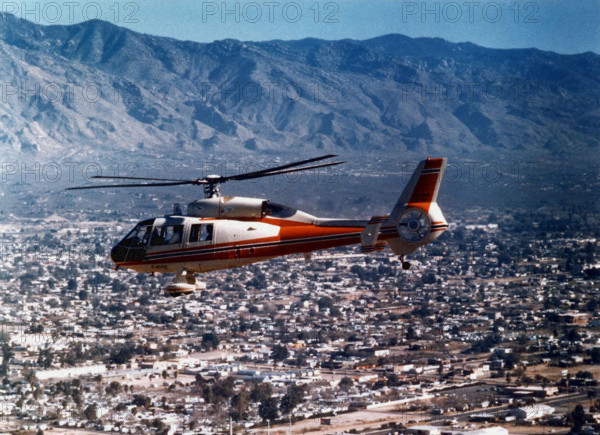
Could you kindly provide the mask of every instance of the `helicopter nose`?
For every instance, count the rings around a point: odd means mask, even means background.
[[[110,256],[113,263],[117,264],[125,261],[127,250],[124,246],[117,245],[112,248]]]

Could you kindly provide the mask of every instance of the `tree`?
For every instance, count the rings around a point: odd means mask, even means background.
[[[107,386],[105,391],[107,395],[114,396],[121,392],[121,385],[118,381],[113,381]]]
[[[570,418],[572,422],[574,431],[577,432],[582,428],[586,421],[586,417],[584,409],[582,405],[578,403],[570,415]]]
[[[250,394],[251,401],[255,403],[259,403],[264,401],[272,396],[273,392],[272,386],[270,384],[262,382],[255,385]]]
[[[393,387],[398,386],[400,385],[400,381],[397,375],[393,373],[391,375],[390,373],[387,377],[386,385],[389,387]]]
[[[48,369],[51,365],[53,361],[54,356],[51,352],[50,348],[45,348],[41,350],[40,350],[37,361],[37,364],[45,369]]]
[[[303,399],[305,394],[305,387],[293,384],[288,387],[286,394],[282,397],[280,405],[281,413],[286,414],[291,413],[295,407],[299,405]]]
[[[150,398],[144,395],[136,394],[134,394],[133,397],[132,404],[138,407],[142,407],[146,408],[150,406],[152,402]]]
[[[520,361],[520,355],[515,353],[505,353],[502,358],[504,361],[506,369],[510,370],[514,368],[516,364]]]
[[[271,355],[271,358],[276,361],[282,361],[288,358],[289,354],[287,349],[285,346],[279,345],[275,345],[273,348]]]
[[[152,422],[152,426],[159,432],[163,431],[166,427],[165,423],[160,419],[159,418],[155,418]]]
[[[84,410],[84,416],[87,420],[92,421],[96,420],[97,418],[97,407],[95,403],[94,403],[90,405]]]
[[[307,358],[305,354],[303,353],[299,353],[296,359],[296,366],[299,367],[305,366],[307,362]]]
[[[318,300],[318,305],[320,310],[329,309],[333,308],[333,300],[325,295]]]
[[[497,332],[492,332],[483,338],[474,342],[472,346],[471,351],[475,353],[484,352],[489,352],[490,348],[495,346],[501,342],[501,338]]]
[[[279,415],[278,410],[278,403],[276,398],[270,397],[260,403],[258,411],[260,416],[264,421],[269,420],[273,421],[277,419]]]
[[[522,346],[525,346],[527,343],[528,345],[529,340],[526,334],[519,334],[517,337],[517,343]],[[531,314],[530,312],[529,314]]]
[[[425,272],[422,276],[422,280],[423,284],[435,284],[437,280],[435,273],[431,272]]]
[[[354,385],[354,381],[349,377],[346,376],[341,379],[338,385],[340,389],[347,391],[349,389]]]
[[[6,376],[8,372],[9,362],[14,356],[14,351],[12,345],[5,341],[2,345],[2,353],[3,357],[2,362],[0,365],[0,376]]]
[[[250,394],[245,390],[244,390],[232,396],[231,400],[230,417],[235,421],[239,421],[247,418],[248,414],[248,410],[250,402]]]
[[[109,357],[110,361],[116,364],[124,364],[130,361],[130,360],[135,354],[135,345],[132,343],[126,343],[117,348],[112,350]]]
[[[380,379],[381,380],[376,381],[372,386],[373,391],[374,390],[377,390],[382,388],[386,386],[386,382]]]
[[[593,380],[594,376],[592,375],[594,374],[589,371],[585,371],[581,370],[577,372],[575,377],[579,379],[588,379]]]
[[[202,339],[202,346],[211,350],[217,348],[220,341],[219,340],[218,335],[213,332],[208,332],[203,334]]]
[[[115,293],[124,293],[128,290],[127,286],[115,278],[116,279],[113,279],[111,283],[112,291]],[[98,279],[95,283],[96,288],[98,284],[104,282],[104,278],[100,279]],[[98,278],[99,278],[103,275],[98,274]]]
[[[576,328],[571,328],[566,335],[566,337],[570,343],[572,343],[581,339],[581,335],[579,333]]]
[[[233,377],[229,377],[216,381],[213,387],[213,392],[214,398],[216,402],[224,402],[234,395],[234,381]]]
[[[77,290],[77,282],[75,279],[71,278],[68,281],[67,285],[67,289],[70,291],[74,291]]]

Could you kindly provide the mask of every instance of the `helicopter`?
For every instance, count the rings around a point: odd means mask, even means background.
[[[347,245],[360,244],[363,254],[384,250],[386,245],[400,258],[403,269],[407,270],[412,265],[404,258],[418,248],[436,240],[448,225],[437,202],[438,191],[446,166],[446,158],[428,158],[419,163],[389,215],[372,217],[366,220],[319,218],[299,210],[264,199],[220,195],[220,185],[228,181],[239,181],[339,165],[346,162],[341,161],[312,164],[338,156],[330,154],[251,172],[228,176],[212,175],[193,180],[115,176],[96,176],[92,178],[135,181],[128,184],[108,184],[73,187],[66,190],[194,185],[204,187],[205,198],[189,202],[185,215],[176,203],[173,214],[142,220],[119,242],[112,248],[110,256],[116,270],[123,268],[142,273],[175,273],[174,281],[163,290],[170,296],[186,295],[205,288],[205,284],[197,280],[195,274],[237,267],[292,254],[304,254],[305,261],[310,261],[312,252]]]

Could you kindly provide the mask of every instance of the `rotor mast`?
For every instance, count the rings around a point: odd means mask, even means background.
[[[221,176],[218,175],[209,175],[204,179],[208,182],[204,186],[204,190],[205,198],[221,197],[220,191]]]

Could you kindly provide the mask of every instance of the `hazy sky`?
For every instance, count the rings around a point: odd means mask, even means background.
[[[2,10],[41,24],[66,24],[94,18],[99,18],[140,32],[202,42],[228,38],[244,40],[296,39],[308,37],[328,39],[364,39],[390,33],[399,33],[414,37],[439,37],[455,42],[470,41],[484,46],[498,48],[522,48],[531,47],[563,53],[600,52],[600,0],[477,1],[471,0],[425,2],[419,1],[377,0],[298,1],[274,0],[243,1],[145,0],[126,1],[104,0],[92,1],[59,0],[55,1],[1,1]]]

